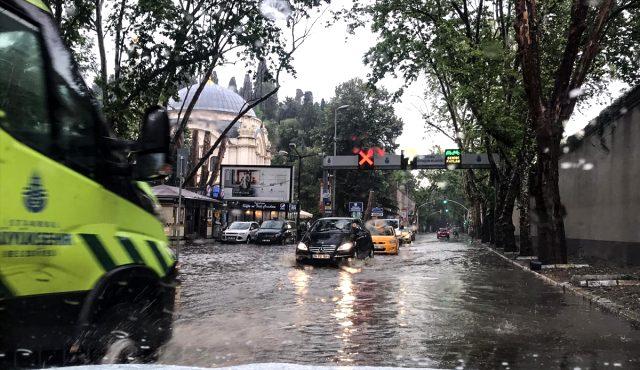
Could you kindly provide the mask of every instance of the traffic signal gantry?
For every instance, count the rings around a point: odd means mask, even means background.
[[[405,158],[404,153],[398,154],[387,154],[383,152],[371,148],[367,149],[359,149],[355,155],[325,156],[322,165],[323,169],[328,169],[333,170],[337,169],[384,170],[397,170],[438,169],[473,169],[492,168],[487,153],[464,153],[459,149],[448,149],[442,154],[417,155],[409,163],[409,158]],[[499,162],[499,158],[497,154],[492,155],[495,164]]]

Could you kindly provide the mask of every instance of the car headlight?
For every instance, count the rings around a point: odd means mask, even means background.
[[[308,247],[302,242],[301,242],[297,245],[297,249],[299,250],[303,250],[304,251],[308,250]]]
[[[351,242],[347,242],[345,243],[344,243],[338,247],[338,251],[348,251],[352,249],[353,245],[353,243]]]

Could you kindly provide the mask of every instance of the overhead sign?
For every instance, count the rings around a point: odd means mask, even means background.
[[[354,155],[346,155],[344,156],[327,156],[323,158],[323,169],[358,169],[358,156]]]
[[[349,202],[349,212],[363,212],[363,202]]]
[[[412,169],[442,169],[446,168],[445,163],[445,156],[441,154],[431,154],[429,155],[419,155],[414,158]]]
[[[380,155],[377,152],[374,157],[374,167],[377,169],[401,169],[402,163],[402,156],[394,154],[386,154]]]
[[[249,166],[235,165],[231,166],[223,165],[221,168],[222,199],[230,201],[278,202],[291,203],[292,173],[292,166]]]
[[[383,210],[383,208],[379,207],[374,207],[371,212],[371,216],[374,217],[382,217],[384,213]]]
[[[460,149],[449,149],[445,150],[445,164],[447,167],[450,166],[456,166],[460,164],[461,162],[461,153]]]
[[[490,168],[490,163],[488,155],[485,153],[466,153],[461,155],[461,167],[466,168]],[[500,163],[499,162],[499,158],[497,154],[493,154],[493,159],[496,164]]]

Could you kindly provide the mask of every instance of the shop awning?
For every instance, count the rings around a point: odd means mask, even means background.
[[[155,196],[159,199],[177,199],[179,190],[178,187],[171,186],[167,185],[159,185],[151,188]],[[185,199],[199,200],[204,201],[218,203],[219,201],[215,199],[193,192],[188,190],[182,189],[182,197]]]
[[[310,213],[303,210],[301,210],[300,213],[300,218],[303,219],[309,219],[313,217],[314,216]]]

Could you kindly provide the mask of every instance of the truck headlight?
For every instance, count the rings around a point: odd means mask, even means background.
[[[338,251],[349,251],[352,249],[353,245],[353,243],[351,242],[347,242],[345,243],[344,243],[338,247]]]
[[[297,249],[300,250],[307,251],[308,249],[308,247],[302,242],[301,242],[297,245]]]

